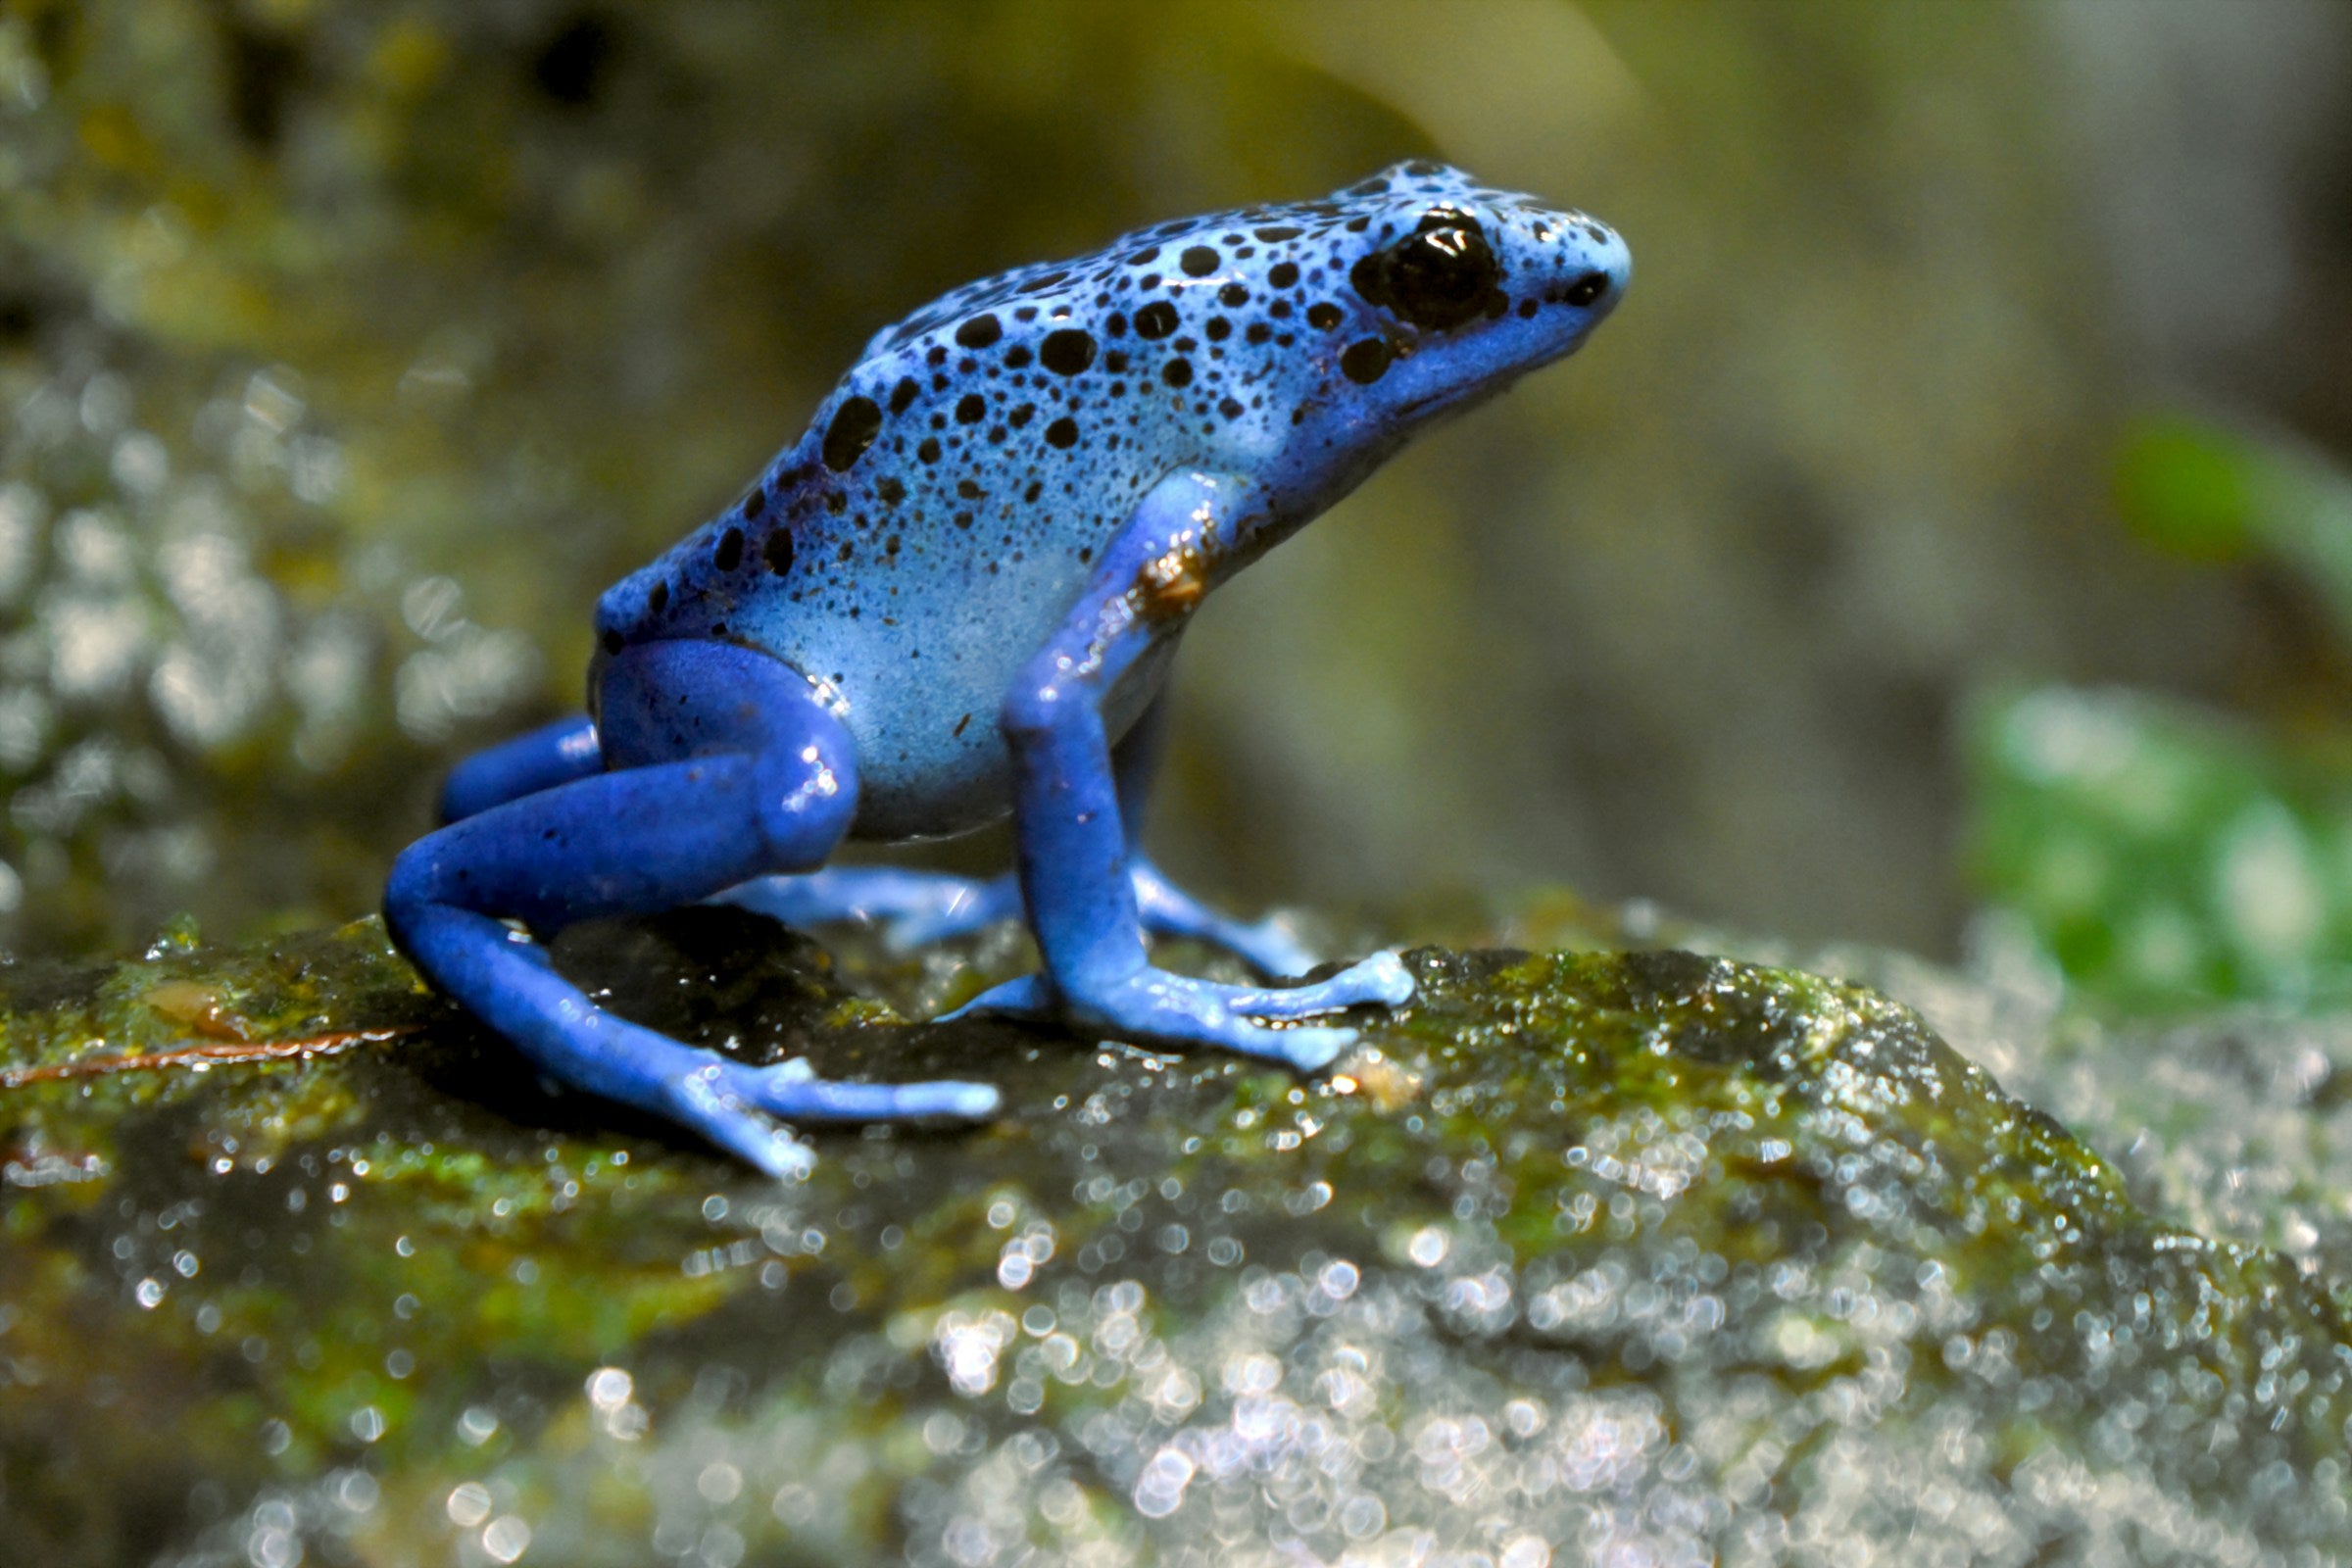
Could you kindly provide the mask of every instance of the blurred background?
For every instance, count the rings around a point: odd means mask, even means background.
[[[1597,214],[1630,237],[1639,274],[1628,304],[1580,357],[1424,441],[1207,607],[1178,667],[1177,746],[1153,831],[1170,867],[1224,900],[1368,903],[1556,882],[1800,940],[1854,937],[1951,956],[1972,932],[2023,943],[2122,1002],[2352,994],[2352,6],[2312,0],[1643,4],[1642,0],[1081,0],[583,5],[577,0],[4,0],[0,34],[0,947],[32,956],[142,944],[179,912],[222,938],[364,913],[457,754],[578,704],[594,595],[735,495],[881,324],[966,278],[1210,207],[1316,195],[1401,157],[1434,156]]]

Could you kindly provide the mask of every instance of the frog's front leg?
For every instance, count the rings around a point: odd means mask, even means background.
[[[1180,474],[1161,482],[1144,501],[1105,554],[1087,589],[1052,639],[1028,662],[1004,707],[1003,725],[1012,757],[1020,882],[1045,965],[1043,972],[989,992],[970,1005],[977,1009],[1060,1013],[1078,1022],[1149,1039],[1209,1044],[1312,1069],[1327,1062],[1355,1038],[1352,1030],[1327,1026],[1271,1029],[1261,1020],[1310,1017],[1366,1003],[1400,1004],[1413,995],[1413,981],[1396,955],[1383,953],[1314,985],[1275,990],[1240,989],[1151,968],[1102,708],[1121,677],[1156,640],[1175,633],[1210,585],[1218,560],[1237,546],[1236,482],[1201,474]]]
[[[758,874],[820,864],[856,814],[856,771],[850,737],[795,671],[765,655],[722,644],[681,641],[644,644],[612,656],[602,677],[599,730],[606,768],[482,808],[416,843],[396,863],[386,894],[386,921],[396,941],[433,981],[558,1081],[679,1121],[773,1174],[804,1168],[808,1152],[770,1117],[865,1120],[927,1115],[982,1116],[996,1108],[997,1091],[986,1085],[950,1082],[875,1085],[819,1082],[800,1063],[753,1068],[699,1051],[607,1012],[555,971],[542,948],[504,924],[514,918],[542,935],[593,916],[667,909]],[[511,783],[548,756],[525,746],[514,768],[487,770]]]
[[[1024,915],[1017,873],[983,879],[888,866],[828,867],[803,876],[766,878],[723,893],[718,900],[751,908],[789,924],[808,925],[847,920],[881,922],[888,945],[902,953],[981,930],[998,922]],[[1141,924],[1153,937],[1182,937],[1224,948],[1270,977],[1303,974],[1319,960],[1278,917],[1249,923],[1216,911],[1169,880],[1142,848],[1144,816],[1164,735],[1167,700],[1163,692],[1112,750],[1112,764]]]
[[[1112,750],[1112,765],[1140,919],[1146,932],[1155,937],[1183,937],[1219,947],[1244,958],[1265,976],[1280,977],[1301,975],[1321,960],[1276,916],[1250,923],[1215,910],[1172,882],[1143,849],[1145,817],[1164,740],[1169,698],[1163,691]]]

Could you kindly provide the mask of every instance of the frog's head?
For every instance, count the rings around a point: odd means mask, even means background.
[[[1398,165],[1334,198],[1354,212],[1329,238],[1342,246],[1331,270],[1345,270],[1347,287],[1336,291],[1347,318],[1327,337],[1343,381],[1394,424],[1404,428],[1501,389],[1522,373],[1573,352],[1620,301],[1631,275],[1630,254],[1618,234],[1581,213],[1551,209],[1532,197],[1487,188],[1452,167],[1418,162]]]

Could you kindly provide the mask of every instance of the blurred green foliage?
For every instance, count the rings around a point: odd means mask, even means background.
[[[1991,696],[1981,705],[1968,739],[1977,819],[1972,858],[1982,887],[2011,910],[2085,996],[2134,1008],[2162,1010],[2219,1002],[2256,1001],[2308,1009],[2352,1005],[2352,723],[2325,710],[2296,734],[2139,693],[2050,688]],[[2328,610],[2338,637],[2352,637],[2352,480],[2311,452],[2180,414],[2145,419],[2127,431],[2116,465],[2118,512],[2134,534],[2167,551],[2209,563],[2255,555],[2287,571]]]
[[[2332,751],[2284,746],[2249,724],[2134,692],[2047,688],[1994,697],[1984,703],[1969,739],[1977,819],[1972,859],[1982,884],[1994,902],[2019,914],[2071,981],[2090,997],[2158,1011],[2220,1001],[2262,1000],[2313,1007],[2352,1005],[2352,776],[2340,739]]]
[[[2127,526],[2153,545],[2194,559],[2225,561],[2258,553],[2294,573],[2327,608],[2338,637],[2352,641],[2352,478],[2324,455],[2281,439],[2235,430],[2208,418],[2178,415],[2144,418],[2126,430],[2116,464],[2117,510]]]

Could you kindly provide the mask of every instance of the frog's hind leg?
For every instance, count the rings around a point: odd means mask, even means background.
[[[801,1064],[747,1068],[606,1013],[554,970],[543,950],[503,923],[515,918],[542,936],[585,918],[674,907],[757,875],[819,864],[849,827],[858,792],[850,738],[796,672],[764,655],[727,645],[679,642],[645,645],[614,656],[603,674],[604,770],[476,810],[416,844],[396,862],[386,896],[386,920],[398,944],[442,988],[557,1080],[682,1122],[762,1168],[781,1175],[806,1167],[808,1151],[769,1117],[864,1120],[935,1115],[981,1116],[996,1108],[997,1091],[982,1084],[852,1085],[815,1081]]]
[[[604,766],[595,723],[584,713],[564,718],[468,757],[450,771],[439,801],[439,819],[447,825],[507,802],[600,772]]]

